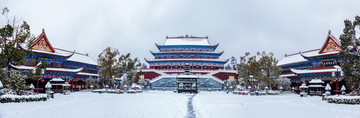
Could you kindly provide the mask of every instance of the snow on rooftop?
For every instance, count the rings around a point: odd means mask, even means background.
[[[345,91],[346,89],[344,85],[341,87],[341,90]]]
[[[188,38],[180,38],[178,39],[166,39],[164,46],[165,45],[201,45],[210,46],[210,44],[208,40],[209,39],[200,39],[194,38],[196,39]]]
[[[86,55],[80,54],[75,53],[75,54],[71,56],[71,57],[67,59],[67,61],[71,61],[83,63],[94,65],[99,65],[94,61],[90,58],[90,57]]]
[[[49,81],[52,81],[60,82],[65,81],[63,79],[59,78],[54,78]]]
[[[77,75],[82,75],[95,76],[99,76],[99,74],[95,74],[82,72],[78,72],[80,73],[77,73]]]
[[[301,53],[297,53],[289,56],[286,56],[282,59],[281,59],[277,65],[278,66],[279,66],[295,63],[303,62],[307,62],[308,60],[304,58],[303,56],[307,57],[314,57],[326,55],[338,54],[339,51],[328,52],[319,54],[319,50],[321,49],[314,49],[316,50],[306,51]],[[301,54],[302,54],[303,55],[302,57]]]
[[[200,78],[196,75],[179,75],[176,77],[181,78]]]
[[[70,51],[56,48],[54,48],[55,50],[54,54],[53,52],[44,51],[40,50],[34,50],[33,48],[32,52],[47,54],[53,55],[64,56],[72,56],[66,60],[71,61],[73,61],[83,63],[94,65],[96,65],[98,64],[94,61],[88,56],[87,55],[78,53],[74,51]],[[27,50],[27,45],[28,44],[24,43],[20,45],[22,48]]]
[[[330,91],[331,89],[330,85],[329,84],[328,82],[325,88],[325,90],[326,90]]]
[[[325,82],[320,79],[313,79],[308,83],[323,83]]]
[[[293,69],[289,69],[293,72],[299,74],[315,73],[320,73],[331,72],[335,72],[339,71],[340,73],[341,69],[331,68],[329,69],[311,69],[313,70],[307,69],[301,70]]]
[[[322,85],[309,85],[309,87],[316,88],[325,87]]]
[[[328,52],[319,54],[319,51],[318,50],[314,50],[316,51],[312,51],[307,53],[303,53],[302,52],[303,56],[308,57],[314,57],[326,55],[338,54],[339,51]]]
[[[291,77],[293,76],[297,76],[293,73],[289,74],[285,74],[279,76],[282,78]]]
[[[191,59],[185,58],[182,58],[178,59],[159,59],[147,60],[150,61],[214,61],[221,62],[225,62],[228,60],[218,59],[210,59],[212,58],[208,59],[204,59],[192,58]]]
[[[303,62],[307,62],[308,60],[304,58],[299,54],[294,54],[296,55],[288,56],[287,56],[282,59],[278,62],[277,66],[280,66],[289,64]]]
[[[302,88],[308,88],[308,86],[304,83],[299,87]]]
[[[51,86],[50,82],[46,82],[48,83],[45,85],[45,88],[52,88],[52,84]]]
[[[74,69],[64,68],[54,68],[48,67],[47,66],[46,71],[57,71],[72,72],[78,72],[82,70],[83,68]],[[32,66],[18,65],[18,66],[10,64],[10,66],[11,66],[17,69],[26,70],[30,70],[36,68]]]
[[[39,53],[54,55],[61,56],[69,56],[74,53],[70,51],[66,51],[59,49],[55,48],[54,50],[55,50],[54,54],[53,52],[44,51],[42,50],[38,50],[32,49],[32,52]],[[27,43],[23,43],[19,45],[20,47],[26,50],[28,50]]]

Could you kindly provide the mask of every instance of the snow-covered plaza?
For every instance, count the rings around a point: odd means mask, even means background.
[[[188,117],[188,102],[192,94],[180,94],[167,91],[147,91],[137,94],[103,94],[87,92],[76,92],[69,95],[55,94],[55,98],[44,102],[14,103],[10,103],[0,104],[0,118],[83,118],[170,118],[184,118]],[[296,118],[310,117],[325,118],[360,118],[360,105],[331,104],[321,100],[321,97],[301,97],[295,94],[285,94],[274,96],[248,96],[238,95],[222,92],[200,92],[193,98],[192,103],[195,114],[197,118],[236,118],[240,117],[249,118],[262,118],[266,117],[277,118],[287,117]]]

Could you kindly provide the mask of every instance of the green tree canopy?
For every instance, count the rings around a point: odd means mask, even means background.
[[[117,72],[116,68],[117,58],[115,58],[119,55],[119,51],[117,49],[109,47],[108,47],[102,51],[98,56],[98,60],[97,61],[99,65],[99,71],[100,79],[100,83],[108,84],[109,85],[113,85],[113,77],[117,76]]]
[[[139,58],[133,58],[135,59],[130,58],[131,54],[129,53],[125,54],[127,55],[121,55],[119,58],[118,64],[116,65],[118,65],[118,69],[120,73],[120,76],[124,75],[122,74],[127,74],[127,79],[125,83],[129,85],[133,84],[132,83],[136,81],[135,79],[137,78],[136,76],[137,74],[136,69],[138,69],[141,65],[140,60],[137,59]]]
[[[356,51],[359,51],[360,46],[359,48],[360,43],[359,38],[356,37],[356,30],[359,30],[360,24],[360,17],[356,15],[355,20],[356,21],[351,22],[350,20],[346,20],[344,21],[345,27],[343,30],[343,34],[341,34],[339,39],[341,40],[341,49],[339,53],[339,55],[342,60],[342,71],[344,72],[344,76],[343,77],[348,87],[352,92],[359,91],[360,87],[360,58],[358,54],[356,54]],[[356,49],[358,50],[353,50]]]
[[[245,85],[249,85],[253,86],[255,81],[251,80],[250,75],[252,75],[254,80],[258,81],[263,85],[271,87],[275,87],[276,85],[276,79],[280,76],[281,72],[281,68],[276,66],[278,62],[278,60],[274,57],[272,53],[261,52],[263,53],[258,52],[257,55],[252,56],[251,57],[249,52],[246,52],[245,55],[240,57],[240,61],[237,67],[239,75],[240,84]],[[260,56],[259,60],[256,56]]]
[[[6,24],[0,28],[0,66],[1,68],[5,68],[6,70],[1,69],[1,76],[0,80],[2,80],[5,87],[11,88],[11,89],[15,90],[17,94],[21,94],[22,89],[25,85],[25,76],[21,75],[21,72],[10,71],[10,67],[11,65],[15,65],[22,64],[22,63],[25,58],[28,51],[29,57],[33,56],[32,55],[30,46],[35,38],[32,34],[31,36],[30,27],[26,21],[17,20],[16,17],[11,17],[14,19],[10,19],[7,15],[9,11],[9,9],[5,7],[2,12],[2,15],[5,16]],[[20,50],[18,47],[19,44],[25,44],[23,43],[27,43],[28,48],[27,52],[23,50]]]

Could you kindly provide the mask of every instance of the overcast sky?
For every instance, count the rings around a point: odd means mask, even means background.
[[[179,36],[183,35],[204,36],[208,36],[211,44],[221,43],[216,51],[225,51],[221,58],[225,59],[235,55],[237,59],[246,52],[250,52],[253,54],[258,51],[273,52],[278,59],[282,59],[286,53],[287,54],[319,48],[323,45],[329,30],[332,30],[332,34],[338,38],[344,27],[343,21],[346,19],[354,20],[355,15],[360,15],[360,0],[242,0],[233,0],[231,1],[223,0],[127,0],[23,0],[1,0],[0,5],[1,9],[7,6],[10,10],[10,16],[15,15],[28,22],[31,26],[31,32],[37,36],[41,33],[41,29],[45,29],[47,36],[53,47],[61,48],[85,53],[89,53],[90,56],[95,62],[99,53],[108,46],[119,49],[120,53],[123,54],[130,52],[133,57],[139,57],[143,63],[143,58],[153,59],[153,57],[149,51],[158,51],[154,43],[163,44],[166,36]],[[0,25],[4,26],[4,18],[2,15]]]

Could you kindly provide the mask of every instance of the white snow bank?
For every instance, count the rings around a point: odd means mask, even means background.
[[[171,92],[144,92],[141,94],[97,94],[89,92],[75,92],[69,95],[55,94],[55,98],[47,101],[41,102],[20,103],[16,103],[0,104],[0,118],[49,118],[47,117],[56,118],[184,118],[187,113],[187,103],[189,96],[185,94],[179,94]]]
[[[343,95],[339,96],[335,95],[333,96],[329,96],[324,99],[330,103],[345,104],[360,104],[360,96],[345,96]]]
[[[20,98],[39,98],[48,96],[45,94],[29,95],[10,95],[7,94],[0,96],[0,98],[13,98],[11,99]]]
[[[358,118],[360,115],[360,105],[353,105],[331,104],[321,100],[321,97],[310,97],[300,98],[299,95],[294,94],[290,94],[273,96],[245,96],[241,95],[227,94],[224,92],[201,92],[193,98],[193,103],[197,118],[216,118],[220,117],[225,118],[267,118],[265,117],[274,118],[282,118],[286,117],[297,118],[310,118],[314,117],[321,118]]]
[[[0,97],[0,102],[3,103],[14,103],[27,102],[42,101],[46,101],[47,99],[46,95],[41,94],[37,95],[14,95],[6,94],[1,96]]]

